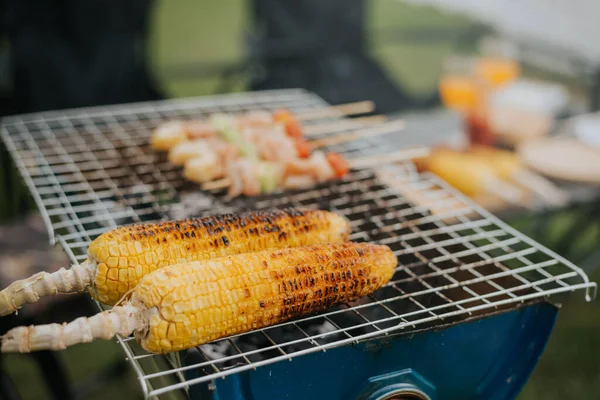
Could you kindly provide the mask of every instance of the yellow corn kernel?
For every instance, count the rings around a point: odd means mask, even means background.
[[[160,317],[158,330],[151,330],[145,335],[136,336],[144,348],[152,352],[178,351],[231,335],[276,324],[286,320],[325,309],[335,304],[352,301],[373,292],[391,279],[398,261],[389,247],[362,243],[341,243],[328,245],[320,245],[290,249],[268,250],[170,266],[145,276],[135,289],[132,300],[151,312],[150,329]],[[256,279],[264,271],[268,272],[268,278]],[[225,287],[238,287],[229,292]],[[221,281],[232,282],[225,286]]]
[[[115,268],[110,268],[106,276],[109,279],[113,281],[118,281],[119,279],[119,269]]]
[[[168,265],[263,250],[267,248],[279,248],[304,246],[322,243],[338,243],[347,241],[350,230],[349,222],[344,218],[329,212],[318,210],[306,210],[286,209],[288,210],[252,212],[239,215],[223,215],[154,224],[140,224],[121,227],[100,236],[90,244],[88,252],[90,259],[96,263],[95,290],[91,291],[101,303],[113,305],[126,293],[137,285],[139,279],[155,270]],[[118,291],[114,292],[114,285],[99,287],[103,277],[119,282]],[[128,274],[119,272],[119,270],[129,270]]]
[[[114,268],[118,267],[118,258],[116,257],[109,257],[106,259],[106,263],[109,268]]]
[[[119,248],[120,256],[125,257],[129,255],[129,253],[128,248],[126,243],[121,243],[120,245],[119,243]]]

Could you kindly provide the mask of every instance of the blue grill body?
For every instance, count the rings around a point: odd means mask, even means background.
[[[514,399],[529,377],[541,355],[551,333],[557,314],[557,307],[544,301],[518,309],[455,325],[439,330],[426,331],[408,335],[393,336],[297,357],[290,361],[279,362],[229,376],[215,381],[215,390],[211,391],[204,385],[191,386],[190,399],[235,400],[273,400],[278,399],[295,400],[316,399],[339,400],[375,400],[398,388],[412,388],[424,393],[433,400],[462,400],[475,399],[498,400]],[[191,371],[185,378],[191,379],[197,376]]]

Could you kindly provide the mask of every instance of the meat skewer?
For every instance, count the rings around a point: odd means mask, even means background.
[[[193,125],[198,139],[189,141],[183,137],[174,142],[169,151],[169,159],[174,165],[185,165],[183,172],[185,179],[195,182],[203,183],[228,175],[228,167],[232,161],[240,157],[244,157],[254,163],[259,160],[278,162],[287,161],[292,159],[309,157],[312,149],[341,143],[365,137],[372,137],[400,130],[404,127],[403,121],[395,121],[377,128],[373,128],[367,132],[350,132],[332,137],[315,140],[312,144],[306,141],[300,136],[290,136],[289,131],[284,131],[283,125],[264,125],[260,122],[271,118],[267,112],[246,115],[246,127],[242,130],[237,130],[232,119],[224,115],[213,115],[211,123],[222,135],[216,136],[211,133],[206,133],[207,129],[200,123]],[[289,180],[295,187],[301,182],[309,183],[306,177],[300,180],[296,177]],[[250,187],[252,182],[250,172],[246,171],[246,186]],[[285,119],[290,115],[286,112],[281,112],[274,118]],[[274,167],[270,166],[265,169],[273,172]],[[254,189],[249,191],[255,193],[258,186],[254,185]]]
[[[79,318],[67,324],[54,324],[13,328],[2,337],[2,352],[18,352],[25,353],[42,350],[62,350],[69,346],[99,339],[110,339],[117,334],[128,336],[133,333],[143,349],[153,353],[164,353],[183,350],[229,336],[267,327],[358,299],[374,292],[391,280],[398,262],[392,250],[387,246],[364,243],[343,243],[328,245],[318,245],[291,249],[267,250],[169,266],[145,276],[127,300],[123,304],[88,318]]]
[[[176,165],[184,165],[184,178],[199,183],[206,183],[225,177],[216,183],[214,187],[229,187],[229,196],[236,196],[243,193],[250,196],[271,192],[278,187],[298,189],[344,176],[349,172],[349,164],[337,153],[310,152],[316,148],[335,145],[345,142],[400,131],[404,126],[403,121],[395,121],[364,132],[352,132],[332,137],[307,142],[300,136],[286,129],[280,124],[264,124],[272,117],[277,120],[284,121],[291,115],[285,111],[271,114],[265,112],[239,116],[238,121],[244,119],[244,128],[240,130],[236,128],[236,122],[231,117],[223,115],[212,115],[210,124],[219,132],[221,138],[205,134],[201,126],[197,130],[203,138],[177,144],[169,150],[169,160]]]
[[[233,164],[226,178],[206,183],[202,186],[202,190],[217,190],[229,188],[229,196],[234,197],[241,195],[253,196],[269,193],[278,188],[293,189],[299,189],[311,187],[318,183],[343,178],[352,168],[357,169],[389,163],[407,161],[428,154],[429,148],[412,148],[382,155],[363,157],[352,160],[346,160],[340,155],[336,153],[326,153],[319,151],[315,152],[308,159],[297,159],[281,163],[270,163],[272,169],[266,171],[266,175],[262,175],[261,165],[269,164],[265,163],[252,163],[246,160]]]
[[[254,131],[250,129],[246,130],[246,145],[255,147],[250,152],[254,156],[246,158],[253,160],[261,159],[267,161],[273,161],[290,160],[294,158],[307,158],[313,150],[356,140],[369,138],[400,131],[404,126],[403,121],[395,121],[364,131],[356,131],[311,141],[295,140],[290,138],[280,129],[274,128],[266,131],[261,129]],[[176,165],[185,165],[187,161],[196,158],[206,158],[206,165],[216,162],[226,165],[225,161],[234,159],[242,155],[242,151],[236,145],[217,138],[209,138],[189,141],[177,144],[169,152],[169,161]],[[196,161],[183,172],[199,175],[192,170],[200,165],[200,161]],[[212,179],[201,179],[200,183]]]
[[[270,178],[268,186],[272,187],[281,180],[281,174],[287,171],[287,166],[294,164],[297,168],[308,170],[300,174],[310,173],[319,163],[314,164],[314,157],[311,158],[311,151],[321,147],[334,145],[363,138],[369,138],[400,131],[404,126],[403,121],[394,121],[366,131],[357,131],[307,142],[291,139],[280,129],[273,129],[268,132],[260,129],[255,132],[250,129],[245,131],[248,146],[255,145],[251,157],[243,157],[241,150],[234,145],[223,140],[214,138],[202,139],[181,143],[173,147],[169,153],[169,160],[176,165],[184,165],[183,175],[187,180],[199,183],[205,183],[238,173],[234,172],[241,169],[231,165],[234,161],[244,158],[250,161],[237,163],[245,166],[240,170],[246,173],[246,187],[257,180],[250,178],[251,174],[257,175],[257,171],[251,172],[252,168],[258,168],[265,173],[269,171],[275,174],[275,178]],[[331,155],[326,156],[330,162],[334,162],[337,172],[345,169],[343,160],[338,156]],[[306,177],[302,179],[295,177],[290,179],[291,187],[297,187],[301,181],[308,185],[311,180]],[[257,193],[255,184],[253,189],[246,192]],[[280,169],[280,174],[274,171]],[[219,185],[225,185],[222,181]],[[326,170],[325,166],[320,168]],[[346,173],[342,172],[340,177]]]
[[[310,128],[303,128],[297,116],[284,109],[272,112],[262,111],[252,111],[238,115],[217,113],[212,115],[205,120],[181,121],[168,121],[158,126],[154,131],[150,141],[152,147],[159,151],[167,151],[175,145],[188,140],[217,136],[221,136],[228,140],[239,142],[240,133],[246,128],[271,126],[276,125],[281,127],[290,138],[301,139],[310,132]],[[312,130],[316,129],[317,134],[322,134],[328,131],[333,132],[338,131],[347,125],[349,130],[354,127],[381,122],[381,116],[376,118],[370,117],[339,121],[321,126],[313,126]]]

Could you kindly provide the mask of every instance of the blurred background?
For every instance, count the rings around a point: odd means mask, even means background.
[[[600,103],[600,51],[595,20],[600,8],[591,1],[571,1],[568,6],[555,3],[438,0],[422,1],[371,0],[289,1],[259,0],[183,1],[131,1],[127,2],[3,0],[0,40],[0,115],[7,115],[57,109],[269,89],[302,88],[315,92],[333,105],[369,99],[376,103],[376,112],[404,120],[415,128],[398,140],[399,145],[428,145],[440,150],[416,164],[421,170],[434,172],[505,221],[585,269],[594,281],[600,279],[600,257],[599,120],[595,113]],[[2,357],[2,398],[140,398],[138,383],[115,342],[98,342],[54,354]],[[600,391],[600,368],[594,357],[600,350],[600,322],[597,318],[598,302],[587,304],[576,296],[566,299],[547,349],[519,400],[589,398]],[[59,248],[49,249],[45,228],[4,147],[0,151],[0,282],[3,286],[19,277],[69,264]],[[515,170],[534,170],[568,198],[558,201],[558,191],[544,201],[523,198],[515,202],[505,193],[492,195],[461,180],[461,171],[478,169],[482,161],[453,161],[466,145],[494,146],[488,157],[504,157]],[[85,295],[44,303],[3,321],[2,331],[16,324],[62,319],[96,311]]]

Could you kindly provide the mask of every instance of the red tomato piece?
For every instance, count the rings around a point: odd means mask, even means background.
[[[311,150],[310,144],[305,140],[302,138],[296,138],[295,140],[295,144],[298,155],[301,158],[307,158],[310,156]]]
[[[335,172],[338,178],[342,178],[349,173],[350,167],[347,161],[339,154],[330,152],[326,154],[326,158],[332,168]]]

